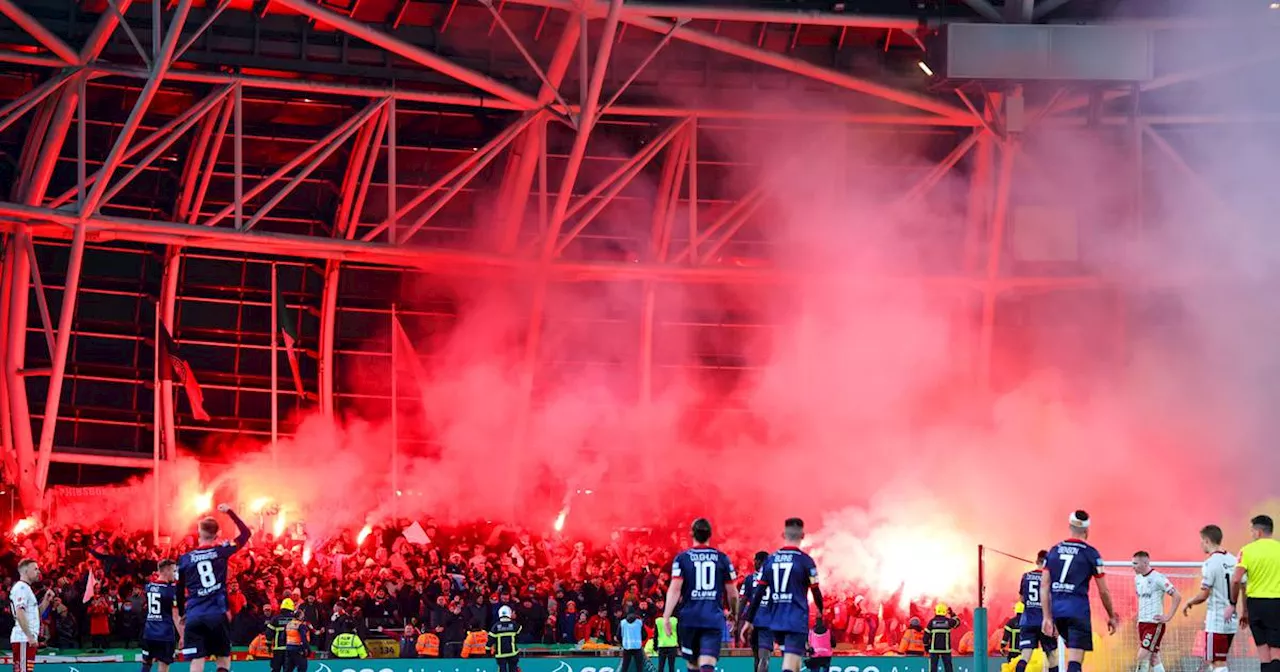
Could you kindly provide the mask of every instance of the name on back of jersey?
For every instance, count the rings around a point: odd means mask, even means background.
[[[198,575],[199,584],[194,591],[194,595],[198,597],[205,597],[223,590],[222,582],[218,580],[212,568],[212,562],[219,558],[219,548],[214,548],[194,550],[188,553],[189,560]],[[190,588],[190,581],[188,581],[188,592],[191,593]]]

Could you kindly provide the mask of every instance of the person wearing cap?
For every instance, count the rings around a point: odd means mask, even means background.
[[[1251,533],[1253,541],[1243,547],[1233,572],[1230,588],[1230,602],[1224,611],[1227,622],[1235,617],[1237,607],[1240,603],[1241,584],[1244,584],[1244,603],[1239,612],[1241,625],[1249,624],[1259,656],[1261,672],[1280,672],[1280,542],[1273,538],[1274,522],[1270,516],[1258,515],[1251,519]]]
[[[498,609],[498,620],[488,629],[487,645],[496,660],[499,672],[517,672],[520,652],[517,641],[522,629],[520,625],[514,620],[514,614],[512,608],[504,605]]]
[[[279,613],[267,622],[267,638],[272,652],[271,667],[272,672],[303,672],[306,668],[306,656],[309,649],[309,637],[306,623],[295,615],[296,606],[291,598],[286,598],[281,602]]]
[[[1090,582],[1096,582],[1100,600],[1108,615],[1107,626],[1109,634],[1114,634],[1119,622],[1105,578],[1102,559],[1097,549],[1087,543],[1090,521],[1088,513],[1079,509],[1068,516],[1071,537],[1059,543],[1049,550],[1046,557],[1044,583],[1048,583],[1048,590],[1042,590],[1043,609],[1042,633],[1049,637],[1061,636],[1065,642],[1067,666],[1067,672],[1081,672],[1085,653],[1093,649],[1089,588]]]

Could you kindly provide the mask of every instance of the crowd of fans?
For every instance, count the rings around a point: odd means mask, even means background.
[[[248,646],[284,598],[293,598],[320,648],[340,632],[383,633],[409,641],[422,632],[438,634],[443,656],[456,655],[468,631],[489,628],[501,606],[511,606],[523,628],[522,645],[616,645],[619,641],[619,621],[634,609],[650,627],[663,610],[672,556],[687,543],[684,530],[615,532],[607,544],[595,545],[558,536],[540,537],[523,530],[485,523],[444,528],[428,520],[415,527],[415,544],[404,533],[411,523],[403,521],[362,534],[350,530],[312,547],[305,538],[256,533],[246,549],[233,558],[228,583],[233,643]],[[136,646],[145,612],[142,589],[160,558],[175,557],[196,544],[193,536],[158,548],[147,533],[45,527],[10,542],[2,554],[4,605],[20,558],[36,558],[44,572],[43,584],[56,594],[42,623],[42,645],[57,649],[100,649]],[[910,619],[932,613],[930,604],[900,605],[892,598],[875,607],[860,596],[834,594],[828,600],[826,619],[842,649],[882,653],[896,650]],[[721,546],[743,577],[750,575],[752,549]],[[6,605],[0,632],[8,632],[13,622]]]

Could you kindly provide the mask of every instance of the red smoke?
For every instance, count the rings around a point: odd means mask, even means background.
[[[407,366],[400,371],[402,450],[392,488],[390,427],[381,401],[336,423],[311,415],[274,454],[246,439],[226,452],[237,455],[223,474],[200,473],[187,461],[174,479],[168,525],[184,531],[198,513],[187,501],[210,490],[244,505],[266,496],[315,535],[399,516],[510,521],[550,534],[560,514],[566,535],[600,538],[617,528],[704,515],[746,547],[775,546],[784,517],[804,516],[821,566],[832,582],[964,601],[974,595],[979,542],[1027,557],[1066,535],[1067,512],[1082,507],[1094,516],[1093,540],[1108,558],[1124,558],[1140,547],[1163,559],[1198,559],[1197,528],[1212,521],[1227,529],[1231,547],[1242,541],[1246,508],[1272,493],[1276,459],[1270,445],[1276,337],[1273,232],[1178,213],[1204,211],[1182,181],[1149,174],[1144,193],[1167,215],[1139,226],[1132,219],[1117,133],[1053,124],[1028,134],[1012,197],[1021,204],[1074,209],[1086,260],[1068,272],[1104,277],[1100,287],[1004,293],[992,363],[1001,387],[989,395],[977,373],[982,285],[955,280],[983,274],[962,264],[968,217],[967,160],[932,192],[903,207],[892,202],[937,155],[934,134],[849,133],[774,123],[751,131],[706,129],[718,154],[764,167],[760,176],[734,175],[741,185],[769,184],[767,203],[741,235],[759,242],[725,254],[764,254],[767,265],[792,274],[786,282],[732,286],[658,283],[652,400],[642,403],[637,368],[645,285],[631,280],[551,285],[527,430],[521,435],[525,339],[534,277],[450,284],[458,316],[440,333],[415,339],[429,382],[419,389]],[[600,218],[603,231],[644,241],[652,221],[629,208]],[[1209,162],[1210,172],[1278,174],[1275,152],[1244,164]],[[341,372],[347,379],[386,392],[385,369]],[[1191,289],[1183,279],[1206,270],[1227,290]],[[1143,316],[1157,293],[1177,310]],[[1118,295],[1129,309],[1123,330],[1110,308]],[[1038,311],[1019,312],[1013,298],[1042,302]],[[653,185],[637,184],[641,202],[653,199]],[[149,512],[130,521],[149,528]]]

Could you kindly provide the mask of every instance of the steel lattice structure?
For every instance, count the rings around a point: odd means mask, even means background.
[[[904,198],[921,198],[963,161],[974,203],[950,274],[901,279],[967,297],[983,327],[975,352],[977,377],[988,381],[998,302],[1008,294],[1108,289],[1108,280],[1085,273],[1027,274],[1001,260],[1019,143],[995,115],[1002,91],[933,89],[917,68],[924,36],[945,21],[1083,20],[1099,8],[1085,0],[936,3],[750,3],[713,5],[596,0],[300,0],[143,3],[121,0],[77,4],[2,0],[0,134],[12,188],[0,206],[0,223],[7,234],[0,311],[4,316],[4,469],[32,508],[62,464],[151,470],[175,455],[175,432],[195,442],[213,433],[264,434],[271,268],[277,269],[287,302],[300,311],[306,400],[284,388],[285,406],[313,405],[331,416],[356,398],[341,372],[386,358],[362,337],[384,322],[397,297],[368,295],[369,288],[394,285],[400,272],[499,279],[518,272],[537,276],[525,353],[532,388],[547,291],[567,283],[623,283],[645,308],[633,317],[642,395],[649,394],[657,368],[653,343],[658,326],[715,327],[686,316],[661,316],[663,288],[675,283],[776,285],[790,279],[764,262],[756,213],[769,194],[765,184],[742,190],[728,177],[745,169],[704,140],[797,120],[829,126],[837,139],[848,129],[877,127],[926,147],[938,163],[925,169],[884,161],[902,184]],[[1273,42],[1232,62],[1204,64],[1189,57],[1164,59],[1156,78],[1133,90],[1051,88],[1026,94],[1036,123],[1094,127],[1130,141],[1139,166],[1152,155],[1197,180],[1169,137],[1189,128],[1274,119],[1270,111],[1235,118],[1158,97],[1188,83],[1280,56]],[[166,381],[153,428],[150,325],[156,311],[206,369],[213,423],[197,426],[176,410]],[[648,237],[600,226],[602,211],[645,208]],[[1166,35],[1203,28],[1201,20],[1153,16],[1134,21],[1154,32],[1157,49]],[[761,91],[812,93],[831,104],[825,109],[768,107]],[[449,307],[401,308],[422,323],[450,319]],[[659,186],[651,197],[631,187],[641,174]],[[152,455],[152,429],[159,429],[168,443]]]

